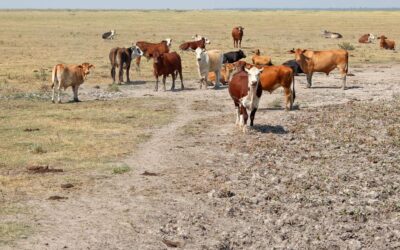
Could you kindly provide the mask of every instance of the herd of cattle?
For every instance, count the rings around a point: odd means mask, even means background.
[[[200,80],[200,88],[213,84],[217,89],[221,84],[229,84],[228,89],[237,110],[236,124],[246,130],[248,115],[250,111],[250,126],[253,126],[255,114],[258,108],[258,104],[263,91],[271,92],[280,87],[284,89],[287,110],[292,109],[295,96],[295,76],[303,72],[307,77],[307,88],[311,88],[313,72],[322,72],[328,75],[333,70],[338,68],[342,77],[342,88],[346,89],[346,78],[348,71],[348,61],[349,55],[347,51],[342,49],[319,51],[300,49],[293,49],[287,52],[294,54],[295,58],[280,65],[273,65],[271,57],[261,54],[259,49],[253,50],[252,64],[240,60],[247,57],[241,49],[223,54],[220,50],[206,50],[206,46],[211,43],[207,37],[195,35],[192,41],[182,43],[179,47],[181,51],[194,51]],[[144,41],[139,41],[134,45],[128,48],[118,47],[111,49],[109,56],[111,67],[111,75],[114,84],[116,79],[116,69],[118,69],[118,84],[122,83],[125,68],[126,80],[130,82],[129,74],[131,63],[134,58],[136,71],[140,74],[140,68],[141,58],[153,59],[153,72],[156,79],[155,91],[158,91],[159,76],[163,77],[163,90],[165,91],[166,78],[171,74],[172,80],[172,91],[175,87],[175,81],[179,75],[181,83],[181,89],[184,89],[181,56],[176,52],[169,52],[173,40],[168,38],[158,43],[152,43]],[[55,90],[59,91],[57,102],[61,102],[60,93],[61,88],[73,87],[74,101],[78,101],[78,89],[87,77],[94,65],[87,63],[79,65],[70,65],[58,64],[53,68],[52,77],[52,86],[53,90],[52,101],[55,102]],[[241,48],[244,31],[243,26],[233,27],[232,34],[234,48]],[[395,42],[383,35],[379,37],[381,48],[395,50]],[[374,34],[365,34],[359,38],[359,43],[372,43],[375,39]],[[337,39],[344,37],[340,34],[323,30],[322,35],[327,38]],[[102,35],[102,39],[113,39],[115,35],[115,29]]]

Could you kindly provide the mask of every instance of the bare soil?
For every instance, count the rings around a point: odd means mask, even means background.
[[[287,112],[276,105],[278,97],[284,107],[282,91],[271,94],[264,93],[255,120],[255,127],[245,134],[235,127],[234,107],[226,88],[215,90],[199,90],[196,81],[186,81],[187,90],[172,92],[153,92],[154,83],[139,82],[122,86],[118,95],[106,95],[105,88],[97,89],[85,84],[81,100],[108,98],[166,96],[178,107],[176,119],[168,125],[153,130],[151,139],[140,146],[136,154],[122,160],[133,170],[111,178],[99,178],[91,185],[78,189],[61,189],[53,194],[66,199],[60,200],[44,200],[32,199],[29,204],[33,209],[30,219],[36,233],[7,247],[18,249],[165,249],[173,247],[187,249],[265,249],[278,248],[301,249],[400,249],[400,153],[400,85],[400,67],[396,65],[370,65],[351,71],[356,76],[348,77],[348,90],[341,90],[341,81],[335,74],[328,77],[321,75],[315,76],[313,88],[305,89],[305,76],[296,78],[297,110]]]

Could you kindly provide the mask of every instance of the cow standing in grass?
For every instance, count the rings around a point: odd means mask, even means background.
[[[184,89],[182,73],[182,69],[181,58],[176,52],[168,53],[164,53],[162,54],[157,51],[155,51],[153,55],[153,61],[154,59],[153,65],[154,75],[156,79],[155,91],[158,91],[159,76],[163,76],[163,90],[166,91],[166,79],[168,75],[172,75],[172,82],[171,91],[175,89],[175,81],[178,74],[179,74],[181,82],[181,89]]]
[[[302,70],[307,76],[307,88],[310,88],[312,84],[312,77],[314,72],[322,72],[328,75],[332,71],[337,68],[338,68],[342,76],[342,80],[343,84],[341,88],[346,89],[346,78],[348,71],[348,61],[349,55],[347,51],[342,49],[334,50],[318,51],[299,49],[289,51],[289,52],[295,54],[295,60],[300,66]]]
[[[133,46],[129,48],[121,48],[117,47],[110,50],[109,57],[109,58],[111,65],[111,76],[113,80],[113,83],[115,83],[116,72],[116,68],[120,69],[118,74],[119,77],[118,84],[122,84],[120,83],[123,82],[123,69],[127,70],[126,71],[126,79],[128,84],[130,81],[129,73],[132,60],[143,55],[143,52],[137,46]]]
[[[52,85],[53,91],[52,98],[52,102],[55,103],[55,94],[56,88],[58,93],[57,102],[61,104],[60,93],[62,87],[64,90],[70,86],[72,87],[73,91],[73,99],[75,102],[79,102],[78,95],[78,90],[80,85],[85,81],[87,77],[90,73],[90,69],[95,67],[93,64],[87,63],[83,63],[79,65],[72,65],[58,64],[53,68],[52,75]]]
[[[244,33],[244,28],[241,26],[237,26],[239,27],[234,27],[232,31],[232,36],[234,44],[234,48],[241,48],[241,44]]]
[[[203,84],[205,85],[205,89],[207,89],[208,84],[208,80],[207,82],[209,72],[214,72],[216,76],[215,88],[218,88],[220,85],[220,77],[222,65],[223,58],[223,54],[218,50],[211,50],[207,51],[204,49],[198,48],[195,50],[196,56],[196,58],[198,69],[200,80],[200,88],[201,90]]]

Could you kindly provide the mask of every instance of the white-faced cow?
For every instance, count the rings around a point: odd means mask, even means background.
[[[370,34],[365,34],[360,37],[358,41],[360,42],[358,43],[371,43],[375,40],[375,36],[373,34],[369,33]]]
[[[125,48],[119,48],[119,47],[111,49],[109,54],[109,58],[111,65],[111,76],[113,80],[113,83],[115,83],[116,69],[117,68],[119,69],[118,74],[118,84],[122,84],[120,83],[123,82],[123,69],[127,70],[126,71],[126,79],[128,83],[130,82],[129,71],[130,71],[131,61],[134,59],[139,57],[143,55],[143,53],[140,49],[140,48],[136,46],[131,46],[133,47]]]
[[[207,90],[208,82],[207,80],[209,72],[214,72],[216,76],[216,82],[214,87],[217,88],[220,86],[220,74],[222,66],[223,54],[218,50],[211,50],[207,51],[204,49],[198,48],[195,50],[196,56],[196,58],[198,69],[200,80],[200,89],[201,89],[204,82],[205,88]]]

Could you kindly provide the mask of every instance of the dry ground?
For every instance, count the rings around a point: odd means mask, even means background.
[[[378,50],[377,44],[355,47],[349,70],[355,75],[348,78],[348,90],[342,92],[337,73],[330,76],[316,75],[312,89],[305,89],[303,76],[296,78],[297,110],[290,112],[283,111],[283,95],[280,90],[271,95],[264,92],[253,130],[244,136],[234,125],[234,109],[226,89],[199,91],[192,54],[184,53],[183,58],[186,72],[185,91],[154,93],[149,63],[144,62],[141,77],[134,75],[135,83],[109,88],[107,53],[112,46],[128,45],[134,35],[149,41],[169,36],[177,41],[190,38],[192,32],[206,34],[214,41],[212,47],[226,50],[231,47],[229,36],[218,31],[229,30],[239,16],[248,33],[245,47],[262,47],[279,62],[292,58],[284,52],[291,47],[333,48],[338,42],[317,37],[323,28],[341,32],[353,43],[362,28],[376,33],[384,29],[396,39],[398,12],[171,12],[71,12],[2,12],[0,18],[6,25],[0,36],[2,43],[1,77],[0,98],[0,137],[0,247],[7,249],[166,249],[168,244],[187,249],[259,249],[280,248],[395,249],[400,247],[399,161],[400,137],[399,66],[397,53]],[[59,62],[91,61],[98,66],[81,91],[82,103],[49,104],[48,71],[39,71]],[[32,174],[25,168],[32,165],[48,165],[65,171]],[[109,42],[99,41],[99,34],[108,28],[116,28],[120,35],[117,40]],[[194,15],[189,32],[183,21],[189,22]],[[261,23],[266,33],[260,33],[256,28]],[[69,89],[62,99],[66,101],[71,98]],[[206,28],[200,20],[209,20]],[[317,16],[322,20],[317,23],[313,21]],[[298,30],[299,22],[305,28]],[[70,189],[64,184],[74,184]]]

